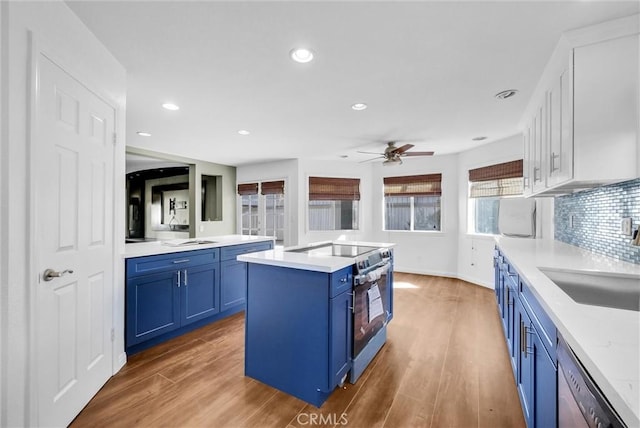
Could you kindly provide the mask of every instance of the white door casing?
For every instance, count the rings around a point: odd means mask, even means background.
[[[38,426],[67,426],[112,374],[113,261],[113,208],[115,109],[68,73],[44,53],[35,51],[35,114],[31,140],[32,168],[30,175],[33,185],[33,255],[38,278],[33,316],[35,357],[33,371],[35,377]],[[72,271],[46,282],[42,275],[47,268],[59,272]]]

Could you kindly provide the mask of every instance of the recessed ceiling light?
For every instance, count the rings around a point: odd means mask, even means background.
[[[250,135],[250,131],[242,129],[240,130],[238,130],[237,133],[244,136],[249,135]]]
[[[150,133],[141,131],[139,131],[138,130],[137,135],[145,137],[150,137],[151,135]]]
[[[368,107],[367,104],[363,103],[356,103],[351,106],[351,108],[354,110],[359,111],[364,110]]]
[[[516,95],[518,91],[517,89],[508,89],[510,90],[505,90],[500,92],[495,95],[495,98],[500,99],[505,99],[510,98]]]
[[[162,107],[168,110],[175,111],[179,110],[180,108],[180,107],[172,103],[165,103],[161,105],[163,106]]]
[[[344,159],[344,158],[348,158],[348,155],[340,155],[340,157]]]
[[[297,48],[290,51],[290,55],[293,60],[299,63],[307,63],[313,60],[314,56],[313,52],[311,50],[304,48]]]
[[[482,141],[487,139],[487,137],[485,136],[480,136],[472,138],[472,141]]]

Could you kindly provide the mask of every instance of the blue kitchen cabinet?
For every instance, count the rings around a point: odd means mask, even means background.
[[[319,407],[350,370],[352,338],[351,323],[352,315],[351,310],[352,270],[350,266],[333,273],[322,272],[253,263],[249,263],[245,325],[245,374],[257,380]]]
[[[208,249],[128,259],[126,265],[126,345],[128,350],[137,345],[217,314],[220,310],[219,249]]]
[[[243,254],[273,249],[273,241],[261,242],[229,246],[221,248],[221,262],[220,271],[221,293],[221,310],[225,311],[240,306],[244,307],[246,300],[247,274],[247,263],[235,260],[237,256]]]
[[[238,305],[244,305],[246,300],[247,268],[247,263],[233,260],[221,261],[221,301],[222,309],[225,310]]]
[[[135,277],[127,280],[126,297],[126,335],[127,347],[145,341],[176,329],[180,326],[180,291],[177,285],[177,271],[169,271]]]
[[[220,303],[219,268],[217,263],[210,263],[204,265],[186,268],[182,271],[181,299],[182,308],[181,313],[181,325],[184,326],[202,319],[210,317],[220,312]]]
[[[496,296],[503,324],[511,362],[526,423],[529,428],[553,428],[557,426],[557,371],[556,354],[557,332],[553,323],[546,314],[524,278],[519,275],[503,254],[496,248],[495,263]]]

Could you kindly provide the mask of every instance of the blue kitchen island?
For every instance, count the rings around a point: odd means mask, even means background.
[[[324,243],[288,250],[272,250],[238,256],[239,261],[248,262],[247,291],[246,295],[245,368],[246,375],[316,406],[320,407],[335,388],[348,379],[354,383],[386,341],[386,327],[393,314],[392,244],[341,242]]]

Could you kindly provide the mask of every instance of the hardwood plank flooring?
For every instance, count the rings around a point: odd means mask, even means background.
[[[244,314],[240,313],[159,345],[130,357],[125,367],[104,386],[72,423],[73,427],[273,427],[291,428],[342,426],[354,427],[525,427],[494,296],[491,290],[455,279],[400,273],[393,273],[396,286],[394,297],[394,318],[389,325],[387,342],[355,385],[347,383],[333,393],[320,409],[244,376]]]

